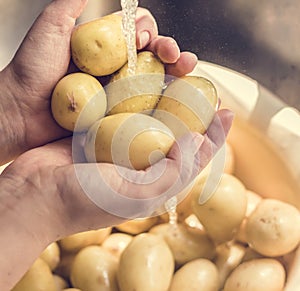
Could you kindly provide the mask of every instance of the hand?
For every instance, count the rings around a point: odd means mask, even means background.
[[[27,35],[12,61],[1,73],[0,84],[2,91],[0,95],[0,129],[3,133],[0,142],[1,151],[0,156],[0,164],[7,162],[27,150],[70,135],[70,133],[62,129],[53,119],[50,109],[50,96],[55,85],[67,72],[70,62],[70,38],[76,19],[85,7],[87,0],[53,0],[46,8],[37,19]],[[155,20],[148,10],[139,7],[136,20],[137,30],[137,49],[145,49],[153,51],[166,63],[166,73],[178,76],[190,72],[196,64],[197,60],[196,55],[186,52],[181,54],[176,42],[171,38],[158,36],[157,26]]]

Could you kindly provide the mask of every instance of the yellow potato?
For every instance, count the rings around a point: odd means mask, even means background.
[[[218,244],[232,240],[238,230],[246,212],[247,202],[246,189],[240,180],[231,175],[224,173],[220,178],[219,183],[213,193],[208,193],[211,197],[205,202],[201,204],[201,195],[207,195],[207,193],[201,191],[206,191],[205,188],[206,177],[205,176],[197,181],[198,189],[192,197],[192,207],[195,214],[203,225],[210,237]]]
[[[176,137],[180,137],[188,131],[194,131],[203,134],[206,130],[213,119],[218,102],[217,92],[213,84],[205,78],[197,76],[186,76],[179,78],[169,84],[163,93],[153,114],[153,116],[166,124],[173,132]]]
[[[117,273],[118,263],[117,258],[109,252],[100,246],[88,246],[81,250],[76,256],[74,260],[72,265],[70,279],[72,286],[80,289],[86,291],[100,291],[98,290],[118,291],[116,273]]]
[[[282,265],[277,261],[273,259],[253,259],[240,265],[231,273],[226,282],[224,287],[224,291],[260,291],[264,290],[273,291],[282,291],[284,286],[285,280],[285,271]]]
[[[59,242],[60,247],[65,251],[72,252],[76,252],[85,247],[91,245],[99,245],[110,235],[112,228],[110,227],[106,227],[108,228],[104,228],[96,230],[92,230],[73,234],[61,239]]]
[[[300,212],[296,207],[287,203],[273,199],[263,199],[249,217],[246,226],[246,237],[249,244],[254,250],[263,255],[272,257],[284,255],[294,250],[300,241]]]
[[[147,233],[136,235],[124,251],[121,256],[117,275],[120,291],[126,291],[130,290],[141,291],[167,291],[170,284],[174,270],[174,261],[172,253],[164,240],[158,235]]]
[[[102,76],[111,74],[123,66],[127,60],[127,48],[125,39],[122,30],[122,17],[115,14],[111,14],[98,19],[97,19],[78,25],[74,30],[71,37],[71,48],[72,58],[77,67],[84,72],[97,76]]]
[[[148,217],[146,218],[136,219],[130,220],[116,226],[114,227],[120,231],[135,235],[149,230],[150,228],[158,222],[158,217]]]
[[[242,261],[246,251],[244,246],[238,243],[230,242],[229,243],[225,243],[218,246],[217,249],[217,254],[215,260],[214,258],[214,262],[217,267],[219,272],[220,286],[222,289],[228,276]]]
[[[104,116],[107,106],[107,102],[105,92],[99,81],[94,77],[84,73],[72,73],[62,78],[56,85],[52,94],[51,103],[51,108],[53,116],[59,125],[68,130],[80,132],[86,130],[97,120]]]
[[[219,280],[218,271],[215,265],[210,261],[206,259],[197,259],[187,263],[178,270],[176,272],[173,277],[169,291],[219,291]]]
[[[174,138],[172,132],[164,124],[150,116],[138,113],[120,113],[104,117],[90,128],[87,134],[86,141],[84,149],[86,158],[90,162],[107,162],[139,170],[144,169],[155,163],[164,157],[169,151],[174,142]]]
[[[40,258],[44,260],[49,266],[51,270],[54,270],[57,266],[59,264],[60,258],[60,249],[57,243],[58,242],[54,242],[50,244],[49,244],[44,251],[40,254]]]
[[[131,235],[123,233],[113,233],[107,237],[103,242],[101,246],[105,249],[107,250],[118,258],[120,258],[121,255],[125,249],[131,241],[133,237]]]
[[[65,290],[66,287],[67,289],[69,285],[68,284],[66,280],[60,276],[56,274],[53,274],[53,277],[58,291]]]
[[[144,51],[137,54],[137,62],[135,74],[129,77],[127,64],[113,75],[109,83],[105,88],[107,96],[108,106],[108,114],[113,114],[125,112],[139,112],[150,113],[156,106],[161,94],[164,84],[164,65],[151,51]]]
[[[177,266],[182,265],[192,260],[199,258],[203,258],[212,259],[215,255],[215,247],[213,243],[206,233],[200,229],[188,227],[187,225],[181,224],[177,224],[164,223],[155,226],[151,228],[149,232],[154,234],[159,235],[164,238],[172,252]]]
[[[35,261],[29,269],[21,279],[14,287],[11,291],[57,291],[57,288],[51,271],[47,263],[43,260],[39,258],[35,260]]]

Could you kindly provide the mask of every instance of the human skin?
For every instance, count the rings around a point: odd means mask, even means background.
[[[47,245],[69,234],[119,224],[127,219],[112,214],[99,207],[90,200],[79,183],[72,156],[72,139],[69,132],[59,127],[51,115],[50,106],[50,98],[53,88],[59,79],[67,73],[70,66],[70,36],[76,20],[86,5],[87,0],[53,0],[42,13],[31,28],[12,61],[0,74],[0,164],[14,160],[0,176],[0,248],[1,252],[0,267],[0,290],[10,290],[17,282]],[[167,157],[143,172],[125,169],[123,177],[115,166],[110,164],[98,164],[97,166],[110,188],[125,197],[141,199],[143,205],[145,198],[159,197],[173,186],[173,181],[179,181],[176,186],[178,191],[186,186],[208,162],[217,150],[224,142],[232,120],[232,114],[226,109],[218,112],[206,135],[191,134],[174,144]],[[148,49],[158,55],[166,65],[166,73],[178,76],[191,72],[198,60],[192,53],[180,51],[176,43],[172,38],[159,36],[156,23],[149,11],[140,8],[137,15],[137,45],[139,49]],[[152,183],[145,183],[150,177],[163,168],[162,174]],[[85,173],[89,173],[91,165],[83,163],[80,165]],[[132,216],[142,214],[138,209],[133,209]],[[141,31],[147,31],[148,40],[141,36]],[[168,197],[163,196],[157,202],[163,203]],[[99,187],[98,181],[93,181],[92,186]],[[159,205],[146,205],[154,209]],[[170,195],[177,194],[173,191]]]

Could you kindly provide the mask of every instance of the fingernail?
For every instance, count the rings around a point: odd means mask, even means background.
[[[138,40],[137,49],[141,49],[145,47],[148,43],[150,39],[150,33],[147,31],[142,31],[138,36]]]

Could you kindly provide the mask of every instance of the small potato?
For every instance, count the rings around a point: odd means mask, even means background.
[[[123,233],[113,233],[107,237],[103,242],[101,246],[105,249],[107,250],[114,255],[119,259],[122,253],[131,241],[133,237],[131,235]]]
[[[53,278],[55,282],[57,289],[59,291],[63,290],[69,286],[66,280],[60,276],[56,274],[53,274]]]
[[[120,291],[127,291],[131,290],[140,291],[167,291],[170,284],[174,270],[174,261],[172,253],[164,240],[158,235],[147,233],[136,235],[124,251],[121,256],[117,275]]]
[[[284,255],[294,250],[300,241],[300,212],[296,207],[285,202],[273,199],[263,199],[257,206],[253,213],[249,217],[246,226],[246,235],[247,241],[252,248],[259,253],[266,256],[273,257]]]
[[[51,271],[48,265],[45,261],[38,257],[29,269],[16,285],[14,287],[11,291],[39,291],[43,290],[52,291],[57,291],[57,288]]]
[[[49,244],[44,251],[40,254],[40,258],[44,260],[49,266],[51,270],[54,270],[57,266],[59,264],[60,258],[60,249],[57,243],[58,242],[54,242],[50,244]]]
[[[99,81],[94,77],[84,73],[72,73],[62,78],[56,85],[52,94],[51,105],[52,114],[54,118],[60,126],[70,131],[75,131],[79,132],[87,130],[94,122],[104,116],[107,108],[107,102],[105,92]]]
[[[122,166],[139,170],[145,169],[166,156],[174,142],[174,137],[169,128],[159,121],[152,117],[144,114],[136,113],[120,113],[104,117],[93,125],[88,131],[84,148],[86,158],[90,162],[102,162],[113,163]]]
[[[108,228],[104,228],[96,230],[92,230],[73,234],[61,239],[59,242],[60,247],[65,251],[72,252],[77,252],[81,249],[87,246],[92,245],[99,245],[110,235],[112,228],[110,227],[106,227]]]
[[[158,222],[158,217],[149,217],[145,218],[137,219],[130,220],[116,226],[114,227],[120,231],[135,235],[149,230],[150,228]]]
[[[163,63],[150,51],[145,51],[138,53],[137,58],[136,70],[134,75],[128,75],[128,66],[127,64],[112,76],[109,83],[105,88],[107,96],[108,106],[108,114],[115,114],[125,112],[136,112],[151,113],[157,104],[164,86],[165,71]]]
[[[180,266],[192,260],[199,258],[203,258],[212,259],[215,255],[215,247],[213,243],[204,231],[201,231],[200,229],[188,227],[187,225],[181,224],[177,224],[164,223],[155,226],[151,228],[149,232],[154,234],[159,235],[164,238],[170,248],[172,252],[177,266]]]
[[[247,200],[247,208],[245,216],[236,235],[235,239],[241,242],[246,243],[247,243],[246,233],[245,233],[247,221],[247,219],[255,209],[262,199],[262,197],[254,192],[249,190],[246,190]]]
[[[76,256],[72,265],[70,279],[72,286],[80,289],[86,291],[100,291],[98,290],[118,291],[116,273],[117,273],[118,263],[117,258],[109,252],[100,246],[88,246],[79,251],[79,252]]]
[[[197,76],[184,76],[175,80],[168,85],[159,101],[153,114],[153,116],[167,125],[173,132],[176,137],[177,138],[183,135],[188,131],[198,132],[202,134],[204,133],[213,119],[218,102],[217,92],[213,84],[205,78]]]
[[[121,68],[127,61],[127,48],[125,39],[122,30],[122,18],[120,15],[112,14],[76,26],[72,33],[71,40],[71,48],[72,58],[74,62],[80,70],[95,76],[102,76],[109,75]]]
[[[210,197],[206,202],[201,203],[201,195],[203,195],[202,191],[206,191],[205,186],[206,178],[205,176],[197,181],[198,189],[192,197],[192,207],[195,214],[203,225],[208,234],[216,244],[220,244],[232,240],[238,230],[246,212],[247,202],[246,189],[242,182],[234,176],[224,173],[221,177],[216,189],[213,193],[209,193]]]
[[[214,264],[210,261],[206,259],[197,259],[187,263],[178,270],[176,272],[173,277],[169,290],[170,291],[219,291],[219,279],[218,270]]]
[[[254,259],[247,262],[241,264],[231,273],[226,282],[224,287],[224,291],[260,291],[264,290],[273,291],[282,291],[284,286],[285,280],[285,271],[283,267],[277,260],[273,259]]]

